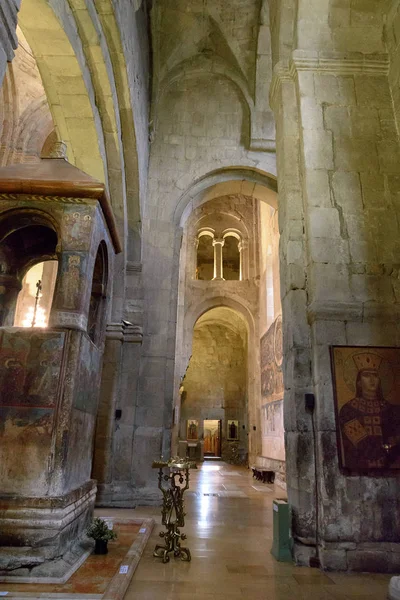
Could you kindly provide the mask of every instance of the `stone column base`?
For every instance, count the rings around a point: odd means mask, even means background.
[[[62,497],[34,498],[24,498],[13,496],[0,496],[0,581],[8,581],[23,577],[30,581],[35,577],[53,578],[61,582],[67,572],[77,563],[74,570],[82,563],[82,556],[90,553],[91,545],[85,538],[85,531],[92,517],[96,493],[96,482],[92,480]]]
[[[343,542],[341,543],[326,543],[320,548],[319,555],[321,566],[324,570],[337,571],[367,572],[378,573],[398,573],[400,570],[400,543],[378,542],[361,543]]]
[[[400,600],[400,576],[395,576],[397,577],[392,577],[389,586],[389,591],[388,596],[389,600]]]

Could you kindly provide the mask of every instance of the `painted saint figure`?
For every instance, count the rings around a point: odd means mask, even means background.
[[[356,390],[356,396],[342,407],[339,414],[339,419],[342,437],[343,451],[343,467],[350,469],[400,468],[400,406],[396,406],[386,401],[383,395],[381,379],[379,371],[383,359],[375,353],[364,352],[352,356],[357,369]]]
[[[231,420],[228,425],[229,429],[229,439],[231,439],[236,440],[238,436],[238,428],[236,422],[237,421]]]

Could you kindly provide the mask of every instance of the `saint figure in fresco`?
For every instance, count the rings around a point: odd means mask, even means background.
[[[339,412],[339,418],[343,448],[343,467],[351,469],[400,468],[400,407],[387,402],[383,396],[381,379],[379,371],[383,359],[377,354],[370,352],[361,352],[352,357],[357,369],[356,388],[356,396],[344,405]]]

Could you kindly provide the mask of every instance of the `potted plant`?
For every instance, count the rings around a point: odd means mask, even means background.
[[[100,518],[94,518],[91,523],[87,530],[87,535],[95,540],[95,547],[94,554],[108,554],[108,549],[107,545],[110,540],[116,539],[117,535],[113,530],[109,529],[107,522]]]

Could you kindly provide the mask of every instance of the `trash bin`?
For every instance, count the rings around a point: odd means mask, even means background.
[[[273,543],[271,553],[279,562],[292,562],[292,542],[290,526],[290,508],[287,500],[281,499],[273,499]]]

